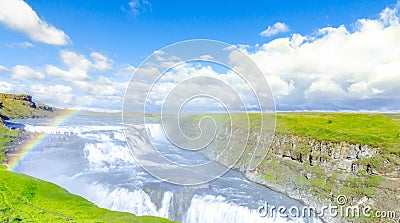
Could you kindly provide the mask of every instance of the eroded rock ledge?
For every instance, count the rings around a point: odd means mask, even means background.
[[[333,142],[319,141],[308,137],[291,135],[280,134],[275,136],[270,149],[273,154],[284,157],[287,157],[293,160],[303,163],[308,163],[311,167],[318,164],[330,170],[334,170],[339,169],[348,172],[357,173],[360,171],[364,171],[369,174],[377,173],[377,170],[373,169],[373,165],[367,162],[362,162],[362,160],[373,158],[378,154],[379,148],[374,148],[367,145],[355,144],[344,142]]]
[[[266,157],[254,171],[246,171],[246,158],[239,160],[235,166],[236,170],[243,172],[249,180],[258,183],[302,201],[307,205],[311,205],[315,207],[320,207],[324,205],[335,204],[337,195],[345,195],[348,199],[348,205],[357,205],[361,207],[370,206],[375,210],[387,211],[400,210],[399,169],[400,158],[394,155],[389,156],[380,154],[380,148],[375,148],[368,145],[356,144],[345,142],[333,142],[313,139],[309,137],[286,134],[276,134]],[[322,219],[327,222],[345,222],[349,219],[325,217]],[[372,222],[377,219],[359,219],[364,222]],[[258,136],[251,135],[253,140]]]

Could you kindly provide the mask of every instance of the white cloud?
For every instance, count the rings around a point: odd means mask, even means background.
[[[66,67],[62,68],[52,65],[45,65],[44,69],[53,84],[62,82],[62,84],[58,84],[51,89],[46,89],[44,85],[36,85],[30,89],[32,95],[40,99],[45,103],[60,107],[77,108],[93,108],[104,109],[121,108],[127,82],[122,79],[128,78],[127,76],[115,75],[119,80],[103,76],[102,72],[115,73],[114,66],[114,62],[105,56],[97,52],[92,52],[88,57],[82,54],[77,53],[73,51],[63,50],[59,52],[61,59]],[[58,88],[61,93],[55,98],[61,98],[56,100],[45,96],[51,92],[57,92]],[[124,66],[121,72],[132,72],[135,68],[132,66]],[[64,94],[66,99],[61,99]]]
[[[124,91],[125,87],[126,86],[121,86],[120,83],[117,82],[110,78],[104,77],[105,76],[101,76],[91,85],[90,86],[90,93],[94,95],[103,95],[101,96],[108,95],[115,95],[118,91],[120,92]]]
[[[87,92],[89,91],[91,84],[90,86],[90,81],[86,80],[75,80],[71,81],[77,89],[81,91],[82,92],[88,93]]]
[[[268,37],[273,36],[279,33],[289,32],[289,28],[287,24],[280,22],[278,22],[271,26],[268,26],[268,28],[260,33],[261,37],[262,36]]]
[[[137,69],[136,67],[129,64],[127,65],[125,65],[119,68],[114,74],[114,76],[122,78],[126,78],[127,79],[131,78],[133,74],[134,74]]]
[[[113,62],[105,56],[97,52],[92,52],[90,55],[92,58],[94,62],[92,65],[92,67],[96,70],[107,70],[112,69]]]
[[[204,60],[214,60],[214,58],[210,55],[202,55],[202,57],[201,55],[199,59]]]
[[[13,84],[6,82],[4,82],[0,81],[0,92],[7,93],[11,91],[14,87]]]
[[[129,2],[129,5],[131,13],[135,16],[137,16],[142,12],[144,12],[148,10],[152,11],[151,10],[151,5],[149,1],[145,0],[133,0]]]
[[[88,78],[88,76],[86,72],[82,70],[76,68],[72,68],[68,70],[63,70],[55,66],[51,65],[46,65],[45,68],[46,73],[51,76],[52,76],[65,80],[83,80]]]
[[[184,63],[167,70],[160,78],[156,80],[152,87],[152,78],[159,73],[155,67],[151,66],[152,69],[140,68],[139,73],[130,86],[126,96],[133,101],[130,105],[133,109],[142,107],[147,96],[146,87],[150,90],[147,100],[146,107],[153,110],[159,110],[163,104],[169,107],[179,104],[184,100],[196,95],[207,95],[216,97],[230,109],[237,111],[255,106],[256,100],[252,93],[252,88],[236,73],[226,68],[216,64],[198,62]],[[192,98],[189,103],[185,105],[186,110],[188,105],[191,111],[221,111],[223,107],[214,100],[202,96],[199,98]],[[166,62],[168,59],[159,61]],[[144,79],[137,79],[142,76]],[[167,96],[169,101],[166,103]]]
[[[368,19],[360,19],[354,25],[354,30],[350,30],[345,26],[321,28],[315,35],[303,36],[299,34],[292,34],[291,37],[275,39],[259,47],[253,52],[246,51],[264,72],[274,92],[278,96],[277,105],[282,109],[308,109],[312,108],[329,109],[399,109],[400,99],[400,39],[400,26],[397,6],[396,8],[387,8],[382,11],[379,18],[374,20]]]
[[[28,80],[33,80],[42,79],[45,77],[42,73],[31,68],[27,66],[20,65],[16,65],[10,70],[12,79],[21,81]]]
[[[313,93],[317,93],[317,94],[322,92],[331,93],[335,95],[336,96],[340,96],[344,94],[344,91],[340,85],[333,81],[329,79],[322,79],[314,82],[313,82],[305,92],[305,96],[308,97],[306,96]]]
[[[105,56],[97,52],[93,52],[89,55],[92,59],[92,61],[88,60],[84,55],[71,51],[64,50],[62,51],[61,52],[61,57],[64,63],[70,67],[71,68],[75,68],[84,71],[102,71],[112,69],[113,63],[114,62]]]
[[[8,68],[2,65],[0,65],[0,71],[7,71],[8,69]]]
[[[384,91],[376,88],[372,88],[372,93],[375,94],[380,94],[384,92]]]
[[[36,84],[31,86],[30,87],[30,92],[34,97],[36,102],[37,101],[44,102],[49,104],[52,105],[56,105],[62,107],[66,107],[62,105],[64,104],[68,104],[71,100],[73,96],[72,95],[72,89],[71,87],[59,84],[53,86]]]
[[[28,42],[20,42],[16,43],[8,44],[7,47],[12,48],[16,47],[24,49],[27,48],[33,47],[34,45],[32,43]]]
[[[121,109],[124,94],[128,82],[122,82],[102,76],[90,81],[74,81],[69,83],[61,84],[49,85],[45,83],[38,83],[29,86],[24,92],[32,95],[37,102],[43,103],[62,108],[95,108],[103,110],[106,109]],[[0,90],[4,89],[3,88],[2,82],[0,82]],[[11,88],[6,85],[3,86],[6,87]]]
[[[114,80],[114,79],[102,76],[90,81],[80,81],[77,83],[74,82],[75,88],[80,92],[80,96],[75,98],[74,105],[76,107],[83,107],[88,108],[88,107],[104,109],[120,109],[122,105],[123,99],[128,82]]]
[[[394,8],[390,8],[388,7],[383,10],[380,14],[380,17],[384,24],[387,25],[399,25],[399,17],[397,16],[400,5],[400,1],[398,1],[396,6]]]
[[[63,61],[63,62],[71,68],[75,68],[83,71],[87,71],[91,69],[92,65],[92,64],[85,56],[72,51],[63,50],[60,54]]]
[[[130,72],[132,75],[136,70],[137,68],[131,65],[128,65],[125,69],[125,71]]]
[[[45,68],[47,74],[51,76],[59,78],[64,80],[71,81],[78,84],[79,86],[84,87],[82,82],[77,82],[80,81],[87,80],[89,77],[88,73],[91,72],[105,71],[113,68],[113,61],[109,59],[105,56],[97,52],[92,52],[90,55],[92,62],[83,55],[72,51],[63,50],[60,54],[61,58],[68,68],[65,70],[60,68],[53,65],[46,65]]]
[[[273,90],[273,92],[276,98],[281,98],[281,97],[289,95],[294,89],[295,88],[294,85],[293,80],[287,81],[282,80],[280,76],[276,75],[269,75],[267,81],[268,79],[268,83]]]
[[[54,45],[66,45],[69,41],[69,37],[61,30],[49,24],[45,21],[40,18],[37,14],[25,1],[21,0],[0,0],[0,22],[2,23],[11,29],[21,32],[25,34],[34,41]]]

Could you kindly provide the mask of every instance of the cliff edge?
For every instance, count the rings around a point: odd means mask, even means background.
[[[36,103],[32,101],[32,96],[25,94],[10,94],[0,93],[0,118],[4,120],[13,119],[26,118],[49,117],[53,116],[58,109],[47,105]]]

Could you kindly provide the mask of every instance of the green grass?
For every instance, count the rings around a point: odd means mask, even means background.
[[[139,217],[129,213],[111,211],[98,207],[86,200],[78,196],[73,195],[56,185],[21,174],[8,171],[4,167],[0,167],[0,222],[171,222],[168,220],[149,216]]]
[[[6,148],[6,144],[10,142],[14,138],[17,136],[17,132],[15,131],[10,130],[9,128],[2,124],[0,124],[0,163],[2,163],[6,161],[6,158],[4,153]]]
[[[17,100],[6,98],[4,98],[0,100],[2,102],[2,106],[0,109],[0,116],[4,118],[14,119],[30,117],[46,117],[51,116],[51,112],[46,111],[30,107],[30,102],[26,101]]]
[[[276,117],[276,135],[294,135],[314,140],[329,142],[345,142],[353,144],[359,144],[379,148],[379,154],[369,158],[361,158],[355,162],[362,166],[358,173],[351,173],[344,170],[330,169],[318,162],[312,166],[307,162],[295,162],[270,152],[256,169],[273,188],[296,189],[318,199],[330,201],[339,195],[345,195],[350,199],[359,199],[365,196],[373,200],[377,208],[386,209],[385,202],[391,202],[395,204],[393,200],[384,200],[383,194],[396,195],[395,188],[399,181],[391,180],[383,175],[371,175],[366,172],[365,167],[370,166],[379,173],[393,173],[400,165],[399,161],[400,151],[400,114],[347,113],[294,112],[290,113],[265,114],[270,120]],[[245,133],[250,128],[250,140],[256,135],[251,132],[257,132],[261,124],[262,114],[253,114],[235,113],[231,115],[235,118],[234,128],[238,128],[240,133]],[[307,145],[299,145],[290,152],[296,157],[295,153],[308,154],[311,148]],[[216,121],[225,125],[230,124],[227,114],[212,114]],[[204,114],[193,116],[191,120],[196,124]],[[324,153],[320,156],[325,160],[330,160],[328,153]],[[361,219],[366,222],[374,222],[374,219]]]
[[[294,135],[307,136],[320,140],[335,142],[345,141],[351,143],[356,143],[368,145],[381,148],[385,151],[393,154],[400,155],[400,120],[390,117],[380,114],[364,114],[342,113],[277,113],[277,133],[296,134]]]
[[[383,153],[400,155],[400,115],[396,114],[386,115],[380,114],[344,113],[332,113],[304,112],[300,113],[296,112],[290,113],[276,113],[276,133],[281,134],[290,134],[309,137],[314,139],[332,142],[339,142],[344,141],[350,143],[366,145],[382,148]],[[247,115],[243,113],[235,113],[231,116],[236,118],[235,127],[248,129]],[[250,129],[256,129],[260,127],[261,119],[261,114],[248,114]],[[225,114],[207,114],[213,117],[218,121],[222,121],[226,124],[229,124],[229,117]],[[206,114],[199,115],[192,116],[192,120],[196,122]],[[275,118],[270,115],[264,114],[270,118]]]

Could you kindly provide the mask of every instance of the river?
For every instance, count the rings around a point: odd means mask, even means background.
[[[259,216],[258,209],[261,205],[279,206],[290,207],[295,206],[301,208],[303,204],[282,194],[247,180],[241,173],[231,170],[219,178],[206,184],[195,186],[181,186],[163,182],[150,175],[139,166],[129,151],[125,140],[121,118],[104,116],[73,115],[57,126],[52,126],[52,119],[28,119],[14,120],[10,122],[21,124],[27,132],[38,133],[47,133],[40,143],[23,158],[13,171],[24,173],[56,184],[77,195],[82,196],[100,207],[112,210],[128,212],[138,215],[147,215],[158,216],[185,223],[222,222],[321,222],[315,218],[292,218],[275,215],[264,217]],[[148,124],[147,129],[167,155],[180,160],[179,153],[172,152],[178,150],[162,136],[162,128],[157,124]],[[199,155],[190,159],[200,161],[207,158]]]

